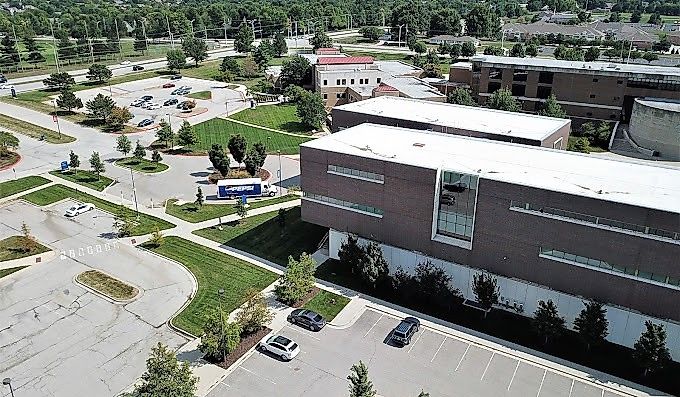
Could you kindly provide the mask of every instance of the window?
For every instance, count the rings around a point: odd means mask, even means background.
[[[597,78],[593,78],[592,80],[593,82],[597,82],[600,80]]]
[[[639,281],[646,282],[652,281],[663,286],[667,286],[671,288],[678,289],[678,279],[664,275],[641,270],[633,266],[625,266],[614,264],[601,260],[577,255],[553,249],[540,247],[539,252],[539,256],[548,259],[554,259],[571,262],[580,266],[615,274],[624,275],[629,278],[635,279]]]
[[[474,217],[476,205],[476,195],[478,183],[478,177],[475,175],[471,175],[448,171],[443,171],[441,176],[439,198],[437,222],[437,234],[466,241],[472,241],[472,231],[474,223]]]
[[[548,99],[551,93],[551,87],[542,86],[538,86],[537,88],[537,92],[536,97],[542,99]]]
[[[384,175],[367,171],[363,171],[345,167],[329,164],[327,167],[327,173],[356,178],[378,183],[384,183]]]
[[[324,93],[323,95],[323,99],[328,99],[328,94]]]
[[[330,197],[311,193],[304,192],[303,197],[311,201],[332,206],[337,207],[378,217],[382,217],[384,213],[381,209],[374,207],[355,203]]]
[[[513,84],[512,87],[512,95],[515,96],[524,96],[525,94],[526,89],[526,85],[522,84]]]
[[[342,85],[346,85],[346,79],[342,79]]]
[[[339,85],[341,84],[341,80],[339,79],[336,80],[336,85],[340,86]]]
[[[541,71],[543,72],[539,72],[539,77],[538,82],[544,84],[552,84],[553,82],[553,72],[545,72]]]
[[[381,83],[381,79],[379,76],[377,79],[377,83],[380,84]]]
[[[596,95],[594,94],[590,94],[590,98],[592,99],[596,97]]]
[[[592,117],[593,115],[593,113],[591,112],[587,112],[586,115],[588,117]]]
[[[327,80],[323,80],[323,84],[325,87],[328,83],[328,81]]]
[[[493,93],[501,88],[501,83],[499,82],[490,82],[488,83],[487,92],[489,93]]]
[[[351,79],[350,82],[351,85],[354,85],[355,83],[355,79]]]
[[[501,79],[502,77],[502,69],[498,68],[491,68],[489,71],[489,79]]]
[[[515,69],[513,72],[513,81],[525,81],[527,80],[528,72],[525,70],[519,69]]]

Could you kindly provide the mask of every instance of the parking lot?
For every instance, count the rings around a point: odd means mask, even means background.
[[[227,88],[228,84],[219,82],[187,77],[177,80],[171,80],[167,77],[156,77],[109,86],[104,86],[87,90],[78,91],[77,96],[85,103],[100,93],[112,97],[118,106],[127,107],[134,116],[130,121],[131,125],[137,126],[139,122],[145,119],[150,119],[154,121],[152,127],[163,119],[167,121],[169,116],[173,128],[177,129],[182,122],[187,119],[192,125],[216,117],[227,112],[227,105],[230,114],[246,106],[242,92]],[[172,92],[182,86],[191,87],[190,94],[205,91],[211,91],[211,99],[192,99],[182,95],[173,95]],[[180,103],[186,100],[193,100],[197,103],[191,115],[177,108],[176,104],[163,106],[168,99],[177,99]],[[130,105],[136,100],[146,95],[153,96],[150,102],[160,105],[159,109],[150,110]],[[173,87],[163,88],[164,84],[174,84]],[[87,111],[83,107],[80,111]]]
[[[285,327],[281,333],[297,342],[301,347],[301,354],[291,362],[283,362],[266,354],[255,352],[210,392],[209,397],[237,396],[254,397],[281,395],[280,390],[286,390],[286,395],[322,395],[326,397],[347,396],[347,378],[351,366],[361,360],[368,365],[370,377],[380,396],[417,396],[422,389],[434,396],[463,396],[572,397],[612,397],[621,395],[590,382],[573,378],[566,374],[558,373],[522,359],[449,335],[423,327],[413,336],[412,343],[402,348],[388,345],[388,335],[400,320],[389,315],[368,309],[349,329],[338,330],[327,327],[316,334],[291,325]]]
[[[11,378],[16,396],[86,396],[114,396],[128,386],[143,372],[150,348],[160,341],[174,349],[185,343],[185,339],[168,328],[164,323],[185,303],[193,288],[190,275],[181,267],[111,238],[112,215],[94,210],[70,219],[62,216],[72,202],[67,201],[42,209],[19,201],[0,207],[0,239],[20,233],[21,224],[24,219],[38,241],[58,252],[52,260],[31,266],[0,280],[0,373]],[[140,288],[138,298],[124,305],[114,304],[73,282],[75,275],[89,269],[98,269]],[[0,391],[0,396],[8,396],[10,391],[3,387]]]

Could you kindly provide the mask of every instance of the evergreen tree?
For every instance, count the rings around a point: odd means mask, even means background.
[[[156,133],[156,138],[161,141],[165,143],[165,148],[171,148],[174,138],[174,133],[171,128],[171,127],[165,120],[161,120],[159,124],[159,128]]]
[[[277,299],[285,303],[290,304],[297,302],[306,295],[314,288],[315,278],[314,273],[316,268],[316,264],[313,258],[305,253],[301,253],[299,260],[295,260],[291,255],[288,259],[288,265],[284,273],[280,278],[280,281],[275,288],[275,292]]]
[[[282,56],[287,54],[288,50],[286,42],[284,37],[282,33],[277,33],[274,38],[272,45],[274,54],[278,57],[282,57]]]
[[[131,142],[128,137],[124,134],[120,134],[122,135],[119,135],[116,141],[116,150],[120,152],[125,156],[132,150],[132,146]]]
[[[387,262],[384,258],[382,250],[378,244],[374,242],[371,242],[363,248],[365,257],[367,259],[364,264],[360,268],[361,277],[365,284],[374,289],[388,278],[389,268]]]
[[[538,334],[544,337],[544,343],[547,344],[550,339],[558,337],[564,330],[565,321],[563,317],[560,317],[556,306],[552,300],[538,302],[538,307],[535,312],[533,322]]]
[[[462,87],[458,87],[448,94],[447,98],[447,102],[449,103],[468,106],[477,106],[476,102],[473,98],[468,89]]]
[[[584,60],[588,62],[592,62],[598,60],[598,59],[600,55],[600,50],[599,48],[595,46],[590,46],[586,51],[584,55]]]
[[[60,94],[56,100],[56,105],[60,108],[64,109],[70,112],[74,109],[79,109],[83,107],[82,100],[75,95],[68,87],[67,87],[62,89]]]
[[[473,282],[472,289],[478,302],[483,309],[487,310],[484,314],[485,317],[494,304],[498,303],[500,292],[497,282],[497,279],[489,274],[483,273],[473,275]]]
[[[259,46],[257,46],[253,52],[253,58],[257,65],[259,70],[262,71],[266,69],[269,65],[274,54],[274,50],[270,41],[268,40],[262,40]]]
[[[86,102],[86,108],[88,109],[90,117],[101,119],[105,123],[111,115],[112,111],[115,106],[115,103],[111,97],[99,93],[90,101]]]
[[[252,44],[254,40],[254,33],[252,28],[248,24],[244,23],[245,24],[241,24],[234,40],[234,47],[236,52],[241,53],[249,53],[252,49]]]
[[[244,200],[239,199],[236,203],[234,207],[236,211],[236,213],[240,218],[241,219],[245,218],[248,214],[247,209],[243,201]]]
[[[348,235],[347,240],[342,243],[338,252],[339,261],[345,268],[349,268],[353,274],[359,275],[361,271],[361,268],[366,261],[367,260],[365,252],[359,244],[356,236]]]
[[[17,66],[19,62],[19,55],[16,44],[9,34],[6,34],[0,41],[0,52],[2,52],[2,58],[0,58],[0,64],[4,66]]]
[[[634,345],[633,357],[643,369],[643,375],[646,376],[661,369],[671,361],[671,357],[668,349],[666,346],[666,332],[664,326],[660,324],[655,324],[648,320],[644,323],[646,328]]]
[[[324,31],[320,30],[315,32],[314,36],[309,39],[309,44],[312,45],[314,50],[321,48],[325,48],[332,47],[332,41],[328,35]]]
[[[143,159],[146,155],[146,151],[143,145],[141,145],[139,140],[137,140],[135,148],[132,156],[139,160]]]
[[[65,72],[59,73],[53,73],[47,78],[43,80],[43,84],[50,89],[58,88],[59,89],[68,88],[75,84],[75,80],[69,73]]]
[[[213,144],[211,148],[208,152],[208,156],[211,163],[214,169],[219,172],[222,177],[227,177],[229,173],[230,169],[230,160],[226,153],[221,145],[217,144]]]
[[[259,168],[258,167],[260,163],[259,154],[254,147],[251,146],[246,155],[244,159],[244,163],[246,171],[252,176],[255,176],[257,173]]]
[[[77,175],[77,171],[80,166],[80,163],[79,156],[76,154],[71,150],[69,154],[69,168],[74,170],[74,171]]]
[[[199,207],[203,207],[202,206],[204,202],[204,196],[201,188],[200,186],[197,188],[196,199],[194,203]]]
[[[180,128],[177,133],[178,144],[184,147],[190,147],[198,143],[198,137],[192,125],[188,121],[184,120]]]
[[[71,60],[75,58],[77,54],[76,45],[70,41],[67,35],[63,35],[59,40],[57,44],[58,49],[57,51],[60,61]]]
[[[488,103],[489,107],[495,109],[514,112],[519,112],[521,109],[520,105],[517,101],[513,96],[510,90],[506,88],[501,88],[493,93]]]
[[[160,153],[156,150],[154,149],[152,153],[152,157],[151,158],[154,163],[159,163],[161,160],[162,162],[162,157]]]
[[[135,40],[133,44],[133,47],[135,51],[140,52],[143,54],[148,50],[148,44],[144,35],[142,29],[136,29],[135,32]]]
[[[608,334],[608,321],[606,318],[606,311],[601,303],[595,302],[584,302],[585,307],[579,314],[574,321],[574,328],[586,343],[588,351],[592,345],[599,344],[603,342]]]
[[[234,159],[239,165],[244,160],[246,152],[247,143],[246,138],[239,134],[230,136],[227,146],[230,153]]]
[[[98,152],[93,152],[89,160],[92,172],[94,172],[97,176],[98,180],[100,180],[100,174],[104,172],[105,172],[105,167],[103,162],[102,162]]]
[[[86,76],[88,80],[92,81],[96,81],[100,83],[109,80],[112,76],[112,71],[104,65],[100,64],[93,64],[89,68]]]
[[[525,49],[522,43],[515,43],[511,49],[510,52],[510,56],[513,57],[517,57],[524,58],[526,55]]]
[[[373,387],[373,385],[368,376],[368,370],[365,364],[360,360],[359,363],[352,366],[350,375],[347,378],[350,383],[349,387],[350,397],[376,397],[376,392]]]
[[[532,57],[536,57],[538,54],[538,48],[536,44],[532,43],[526,46],[526,52],[525,50],[526,55]]]
[[[551,94],[546,101],[543,107],[539,112],[540,115],[545,116],[559,118],[567,118],[567,114],[558,103],[554,94]]]

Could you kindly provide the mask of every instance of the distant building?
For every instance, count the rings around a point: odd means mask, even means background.
[[[467,42],[471,42],[476,47],[480,46],[480,42],[477,38],[469,36],[464,36],[442,35],[437,35],[439,36],[434,36],[426,40],[427,43],[436,45],[443,44],[456,44],[461,45]]]

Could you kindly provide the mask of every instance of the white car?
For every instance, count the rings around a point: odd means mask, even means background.
[[[3,84],[0,85],[0,90],[9,89],[11,89],[15,87],[11,84],[7,83]]]
[[[161,108],[162,106],[161,104],[155,103],[151,103],[145,107],[148,110],[156,110]]]
[[[71,207],[66,211],[65,216],[69,217],[73,217],[92,210],[96,207],[93,204],[89,203],[84,203],[82,204],[75,205]]]
[[[124,60],[126,61],[123,61],[119,64],[124,65],[129,65],[132,63],[128,60]]]
[[[260,342],[259,347],[262,352],[269,352],[279,357],[284,361],[289,361],[296,357],[300,353],[300,349],[297,343],[281,335],[273,335],[264,341]]]

